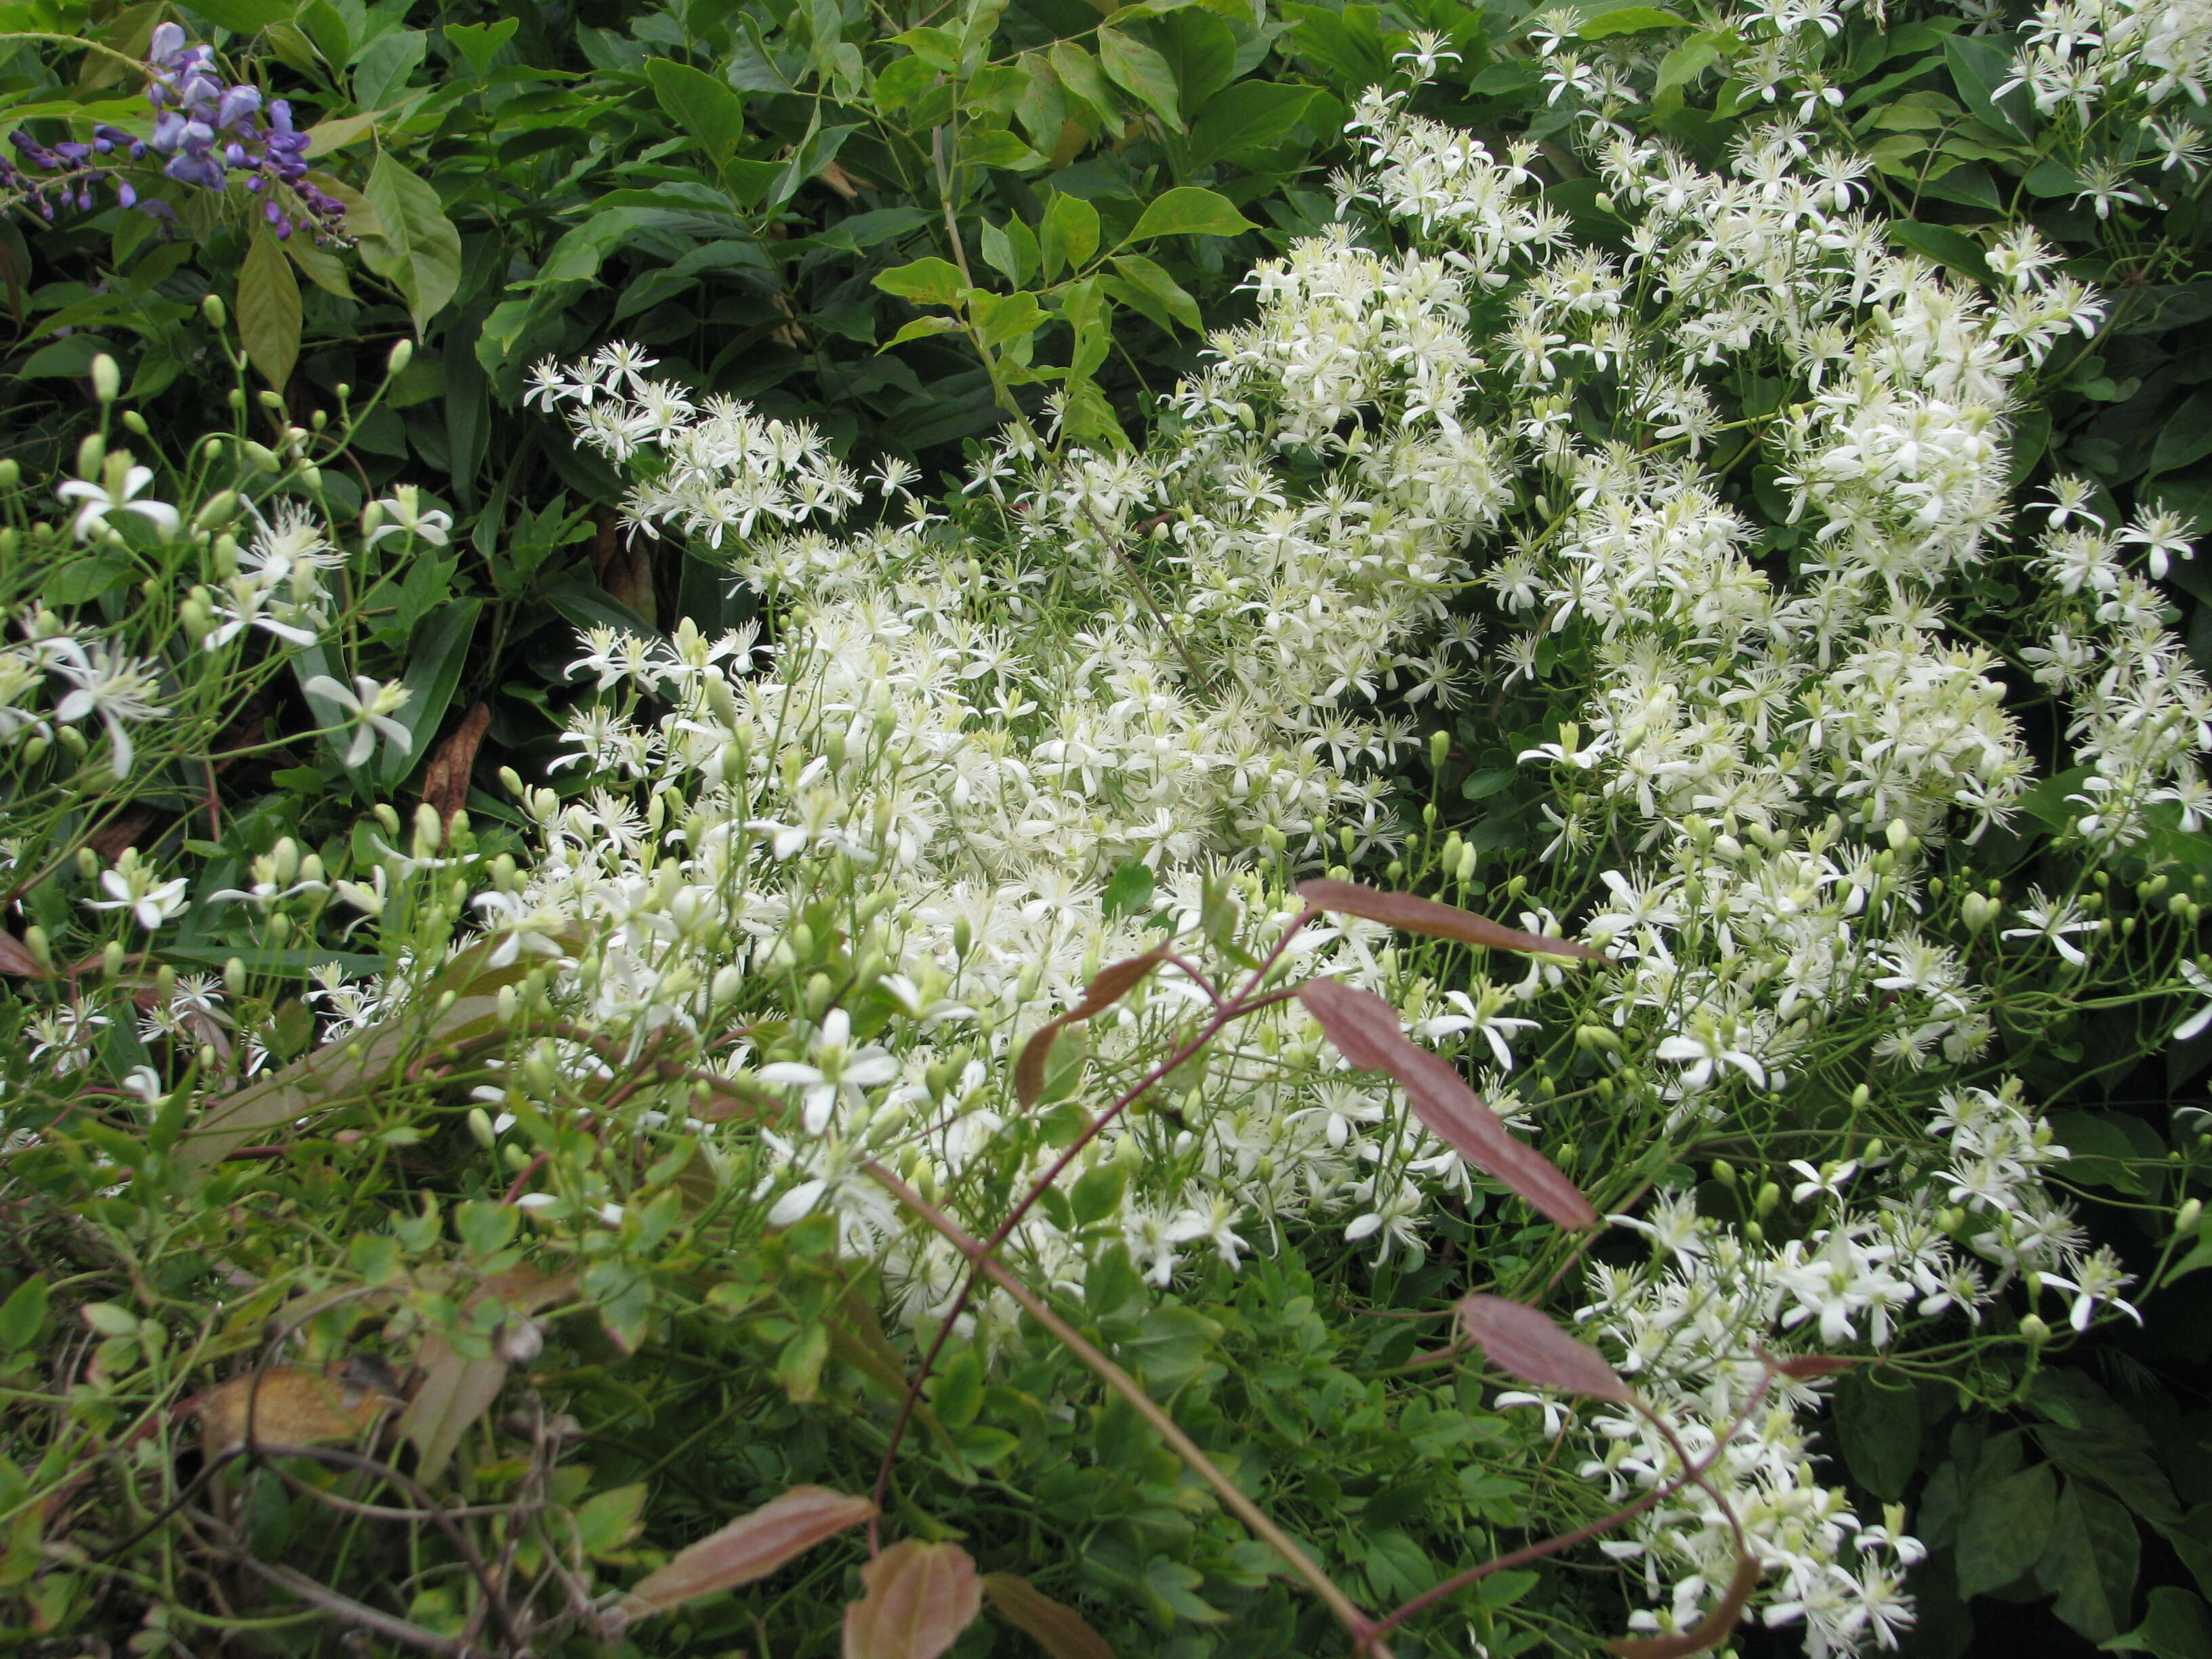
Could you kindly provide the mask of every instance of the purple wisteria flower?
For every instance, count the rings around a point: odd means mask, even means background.
[[[226,85],[216,70],[212,47],[189,43],[180,25],[165,21],[152,34],[147,97],[157,114],[151,139],[142,142],[109,125],[95,126],[93,141],[43,145],[20,129],[9,139],[31,173],[0,157],[0,191],[21,191],[50,222],[60,208],[92,209],[94,186],[112,183],[118,203],[166,218],[173,216],[166,204],[140,196],[129,179],[110,171],[105,159],[119,155],[137,162],[158,155],[164,175],[194,187],[222,192],[234,181],[261,199],[261,213],[281,240],[302,222],[313,227],[318,242],[343,234],[344,207],[307,179],[308,137],[296,128],[287,100],[265,100],[260,89],[246,84]]]

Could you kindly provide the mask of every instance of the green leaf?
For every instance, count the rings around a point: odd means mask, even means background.
[[[1109,1161],[1097,1164],[1077,1179],[1069,1194],[1072,1215],[1079,1225],[1089,1225],[1118,1212],[1127,1187],[1127,1171],[1119,1162]]]
[[[963,1427],[975,1421],[982,1406],[985,1379],[980,1358],[972,1347],[962,1351],[942,1366],[933,1383],[929,1402],[939,1420],[950,1427]]]
[[[1179,323],[1196,332],[1203,328],[1195,301],[1156,263],[1140,255],[1118,255],[1110,261],[1119,277],[1107,279],[1108,290],[1171,332],[1173,323]]]
[[[392,282],[405,300],[417,333],[453,298],[460,281],[460,241],[434,188],[386,152],[378,155],[362,193],[379,220],[379,234],[361,240],[361,257],[372,270]]]
[[[874,286],[888,294],[915,302],[952,307],[958,305],[969,287],[958,269],[948,261],[934,257],[927,257],[900,267],[877,274],[872,280]]]
[[[1102,27],[1095,36],[1099,60],[1108,78],[1149,107],[1169,129],[1179,133],[1185,130],[1179,111],[1179,90],[1169,64],[1159,52],[1119,29]]]
[[[465,598],[440,606],[427,616],[416,629],[404,682],[411,693],[409,702],[395,716],[414,736],[410,750],[403,755],[393,746],[380,746],[378,780],[386,790],[398,786],[422,760],[451,703],[466,662],[483,600]]]
[[[1158,1393],[1171,1393],[1204,1368],[1210,1346],[1219,1334],[1219,1326],[1192,1309],[1170,1303],[1147,1311],[1138,1322],[1136,1333],[1120,1342],[1122,1358]]]
[[[1096,207],[1084,198],[1061,193],[1054,196],[1043,216],[1040,241],[1044,279],[1055,282],[1063,268],[1072,273],[1081,270],[1097,252],[1100,234],[1099,217]]]
[[[646,64],[646,76],[660,106],[706,152],[716,171],[732,158],[744,134],[744,100],[720,78],[669,58],[653,58]]]
[[[1036,295],[1024,291],[1000,296],[975,291],[969,300],[972,321],[982,343],[988,346],[1000,346],[1033,332],[1042,319],[1042,312]]]
[[[1959,1526],[1954,1553],[1960,1595],[1968,1597],[2005,1587],[2031,1569],[2048,1543],[2056,1513],[2056,1478],[2048,1464],[2039,1464],[1993,1480],[1977,1480],[1969,1489]]]
[[[1231,83],[1236,75],[1237,37],[1222,17],[1199,6],[1177,11],[1152,27],[1153,38],[1165,40],[1164,58],[1179,89],[1181,111],[1186,121],[1194,121],[1210,101]]]
[[[640,1529],[641,1512],[648,1491],[648,1484],[641,1481],[596,1494],[576,1510],[574,1520],[578,1545],[586,1555],[597,1558],[613,1553],[631,1540]]]
[[[17,1352],[29,1346],[36,1338],[44,1324],[49,1308],[48,1285],[43,1276],[35,1276],[19,1285],[0,1308],[0,1350]]]
[[[2058,1499],[2054,1531],[2035,1569],[2038,1583],[2056,1595],[2052,1611],[2091,1641],[2104,1642],[2118,1634],[2132,1603],[2140,1558],[2140,1538],[2124,1505],[2094,1489],[2069,1480]]]
[[[219,27],[242,34],[253,34],[274,22],[293,16],[295,9],[293,0],[191,0],[191,11]]]
[[[444,33],[447,42],[459,52],[479,80],[487,76],[495,54],[515,34],[520,20],[508,15],[484,24],[446,24]]]
[[[1661,28],[1686,26],[1690,21],[1674,12],[1647,5],[1635,5],[1607,11],[1586,20],[1577,32],[1582,40],[1595,40],[1617,35],[1641,33]]]
[[[1921,1417],[1917,1398],[1911,1387],[1881,1387],[1863,1370],[1850,1373],[1838,1386],[1833,1401],[1841,1450],[1852,1476],[1875,1495],[1887,1501],[1900,1500],[1918,1461],[1921,1440]]]
[[[1086,106],[1109,131],[1118,137],[1123,125],[1098,59],[1073,41],[1056,41],[1048,57],[1053,72],[1069,97]]]
[[[1711,37],[1701,35],[1672,48],[1659,64],[1655,87],[1655,96],[1690,83],[1702,72],[1719,62],[1719,49]]]
[[[2144,1158],[2145,1148],[2137,1145],[2124,1124],[2129,1115],[2119,1113],[2097,1113],[2069,1109],[2052,1112],[2048,1115],[2055,1139],[2069,1149],[2068,1176],[2070,1180],[2140,1196],[2148,1191],[2142,1175],[2135,1165]],[[2162,1146],[2148,1154],[2154,1160],[2162,1156]]]
[[[302,324],[302,299],[292,269],[271,228],[257,218],[240,273],[236,311],[240,340],[250,362],[279,393],[288,383],[300,351]]]
[[[1188,151],[1191,167],[1195,169],[1223,159],[1241,163],[1262,158],[1291,136],[1318,95],[1316,88],[1272,83],[1255,80],[1237,83],[1209,100],[1191,125]]]
[[[365,47],[352,72],[356,102],[363,112],[386,108],[404,91],[408,80],[425,59],[428,44],[428,33],[419,30],[397,30],[380,36]]]
[[[1255,228],[1227,198],[1212,191],[1194,186],[1174,187],[1149,204],[1121,245],[1164,235],[1179,234],[1235,235]]]
[[[2146,1652],[2159,1659],[2212,1659],[2212,1620],[2203,1600],[2189,1590],[2163,1587],[2151,1590],[2146,1616],[2136,1629],[2100,1644],[2104,1650]]]
[[[1903,220],[1891,220],[1887,227],[1892,241],[1939,264],[1994,289],[1996,280],[1987,263],[1984,251],[1976,240],[1955,229]]]
[[[2013,60],[2007,48],[1979,37],[1954,33],[1945,38],[1942,54],[1962,100],[1989,125],[2022,141],[2030,138],[2039,122],[2021,88],[2008,92],[2002,102],[1995,95],[1996,88],[2011,78]]]
[[[933,337],[958,331],[961,325],[952,319],[938,316],[925,316],[912,319],[902,326],[896,332],[879,350],[884,350],[911,340]]]
[[[2212,388],[2199,388],[2164,423],[2154,447],[2148,472],[2153,475],[2181,470],[2212,452]]]
[[[1108,915],[1141,915],[1150,908],[1155,888],[1153,871],[1141,860],[1130,859],[1118,866],[1106,884],[1102,894],[1103,908]]]

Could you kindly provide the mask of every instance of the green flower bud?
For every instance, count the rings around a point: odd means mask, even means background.
[[[101,353],[95,356],[91,365],[90,377],[95,398],[103,405],[112,404],[119,394],[120,387],[119,369],[115,359],[108,354]]]

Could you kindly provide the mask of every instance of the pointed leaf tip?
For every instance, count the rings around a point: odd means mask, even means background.
[[[1625,1403],[1630,1397],[1629,1388],[1597,1349],[1570,1334],[1538,1309],[1500,1297],[1478,1293],[1463,1297],[1456,1305],[1457,1321],[1470,1338],[1481,1346],[1488,1360],[1524,1381],[1566,1392]]]
[[[633,1619],[645,1617],[765,1577],[836,1534],[869,1519],[878,1512],[872,1502],[816,1486],[794,1487],[681,1551],[661,1567],[630,1588],[623,1606]]]
[[[1334,981],[1316,980],[1299,987],[1297,997],[1351,1065],[1363,1069],[1387,1071],[1402,1084],[1417,1118],[1470,1164],[1494,1176],[1554,1223],[1570,1230],[1594,1228],[1601,1220],[1595,1208],[1571,1180],[1539,1151],[1514,1137],[1444,1060],[1409,1042],[1401,1031],[1397,1011],[1379,996]]]
[[[1331,913],[1356,915],[1411,932],[1483,947],[1598,962],[1611,961],[1605,953],[1577,941],[1539,934],[1504,926],[1467,910],[1410,894],[1389,892],[1346,880],[1314,879],[1298,884],[1297,893],[1310,904]]]
[[[1119,1001],[1146,977],[1164,957],[1168,948],[1164,942],[1143,953],[1106,966],[1086,986],[1084,995],[1075,1006],[1035,1031],[1025,1042],[1017,1060],[1014,1075],[1016,1097],[1024,1108],[1033,1106],[1043,1093],[1050,1051],[1059,1034],[1066,1025],[1089,1019]]]
[[[995,1613],[1034,1639],[1052,1659],[1117,1659],[1112,1646],[1074,1610],[1035,1589],[1026,1579],[1012,1574],[993,1573],[984,1576],[981,1587]]]

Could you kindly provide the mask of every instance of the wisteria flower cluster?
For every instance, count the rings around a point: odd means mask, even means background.
[[[149,49],[147,97],[155,117],[150,137],[141,139],[105,124],[95,125],[91,141],[43,144],[20,128],[9,139],[31,173],[0,160],[0,191],[21,191],[49,221],[64,206],[88,212],[95,204],[94,187],[111,185],[118,204],[172,220],[174,209],[159,197],[144,195],[118,165],[159,156],[162,176],[196,188],[222,193],[235,181],[258,201],[260,215],[280,240],[307,224],[319,244],[343,236],[345,206],[308,178],[308,136],[295,127],[289,100],[267,100],[256,86],[224,82],[210,46],[191,43],[180,24],[165,21],[155,28]]]

